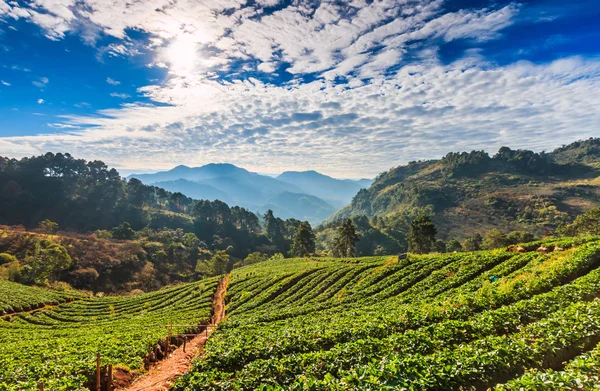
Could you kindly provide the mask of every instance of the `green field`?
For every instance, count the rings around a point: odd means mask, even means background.
[[[90,375],[94,373],[96,352],[101,352],[102,365],[112,364],[134,370],[143,369],[143,359],[149,347],[167,336],[168,322],[178,325],[198,324],[211,316],[212,298],[220,278],[212,278],[203,281],[167,288],[151,293],[130,296],[95,298],[75,297],[0,281],[0,302],[6,308],[9,304],[13,310],[18,306],[29,311],[4,315],[0,321],[0,390],[37,390],[39,380],[45,380],[46,390],[83,390]],[[49,305],[37,311],[31,311],[31,307],[37,307],[43,304]],[[182,332],[184,327],[173,327],[175,333]],[[67,298],[74,301],[54,306]]]
[[[600,385],[600,348],[595,347],[600,338],[600,240],[590,238],[544,242],[551,252],[544,254],[533,251],[521,254],[503,250],[439,255],[409,256],[408,260],[398,261],[396,257],[376,257],[353,259],[292,259],[258,264],[233,270],[228,291],[227,319],[211,337],[204,356],[198,360],[190,373],[178,381],[175,390],[262,390],[285,389],[320,390],[390,390],[511,389],[591,389]],[[539,242],[526,247],[535,251]]]
[[[600,238],[552,239],[525,245],[523,254],[502,249],[469,253],[410,255],[404,261],[392,256],[341,259],[319,258],[272,260],[232,270],[227,291],[227,317],[210,337],[203,356],[196,360],[191,371],[176,382],[173,391],[210,390],[511,390],[598,389],[600,379]],[[219,277],[134,296],[90,298],[18,286],[0,285],[3,306],[21,306],[24,312],[15,312],[0,319],[0,390],[33,390],[41,379],[49,390],[83,390],[93,369],[96,350],[101,352],[104,366],[109,363],[140,371],[149,344],[165,337],[167,323],[196,324],[210,316],[211,302]],[[547,254],[535,251],[541,245],[547,248]]]

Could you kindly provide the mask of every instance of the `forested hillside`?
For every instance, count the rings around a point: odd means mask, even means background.
[[[493,157],[483,151],[449,153],[440,160],[418,161],[392,169],[379,175],[371,187],[360,191],[349,205],[330,217],[321,229],[321,237],[326,240],[328,227],[335,226],[335,221],[347,217],[366,216],[369,226],[364,231],[378,232],[394,239],[401,248],[405,244],[410,222],[420,214],[429,215],[437,228],[439,238],[444,240],[463,239],[495,229],[499,229],[504,232],[523,231],[539,236],[553,233],[560,226],[570,222],[579,214],[600,205],[600,139],[590,139],[569,144],[550,153],[537,153],[526,150],[512,150],[503,146]]]
[[[223,273],[253,253],[267,258],[276,253],[289,253],[295,229],[300,225],[300,220],[276,218],[272,213],[266,216],[265,225],[269,228],[265,233],[257,215],[243,208],[231,207],[220,201],[197,200],[153,186],[148,186],[133,178],[127,181],[120,177],[118,172],[99,161],[87,162],[65,154],[49,154],[20,160],[0,157],[0,277],[28,284],[44,285],[58,281],[66,282],[75,288],[111,292],[139,289],[146,291],[179,281],[190,281],[203,276]]]

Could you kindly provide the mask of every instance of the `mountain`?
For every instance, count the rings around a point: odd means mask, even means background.
[[[250,173],[244,169],[231,164],[208,164],[200,167],[189,167],[184,165],[180,165],[170,170],[149,174],[133,174],[128,177],[134,177],[146,184],[153,184],[157,182],[172,181],[180,179],[185,179],[191,181],[199,181],[208,180],[213,178],[237,174]]]
[[[218,199],[226,203],[231,204],[231,201],[228,194],[210,185],[183,179],[178,179],[174,180],[171,180],[151,183],[154,186],[159,187],[174,193],[179,192],[191,198],[198,199],[203,199],[214,200]]]
[[[367,187],[371,184],[368,179],[364,179],[357,181],[336,179],[326,175],[321,174],[315,171],[305,171],[301,172],[293,171],[287,171],[276,177],[280,181],[295,185],[299,187],[306,193],[314,195],[327,201],[333,204],[341,207],[348,204],[361,188]]]
[[[150,174],[135,174],[130,176],[138,179],[146,184],[150,184],[197,199],[220,200],[232,205],[237,205],[261,213],[271,208],[277,216],[283,218],[293,218],[309,221],[312,225],[317,224],[351,201],[352,197],[364,186],[365,180],[357,181],[335,179],[313,171],[301,172],[286,172],[275,178],[270,176],[254,173],[230,164],[210,164],[199,167],[178,166],[171,170]]]
[[[590,139],[561,147],[550,153],[537,153],[526,150],[513,150],[504,146],[493,157],[482,151],[449,153],[443,159],[414,162],[390,170],[379,175],[370,187],[359,192],[352,202],[327,220],[326,225],[346,217],[366,216],[371,222],[370,227],[376,226],[386,232],[394,231],[399,242],[405,239],[410,221],[419,213],[423,212],[431,216],[438,230],[438,237],[444,240],[466,238],[476,233],[484,233],[493,228],[498,228],[505,232],[516,230],[528,231],[537,235],[552,233],[560,225],[569,222],[578,214],[600,205],[600,139]]]
[[[266,204],[262,206],[259,210],[264,213],[268,209],[272,209],[277,216],[283,219],[294,218],[299,220],[316,221],[322,221],[334,213],[337,209],[320,198],[310,195],[298,193],[282,192],[267,200]]]

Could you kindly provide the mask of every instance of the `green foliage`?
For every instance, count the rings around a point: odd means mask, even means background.
[[[566,226],[562,228],[562,232],[566,235],[570,236],[583,235],[600,235],[600,208],[595,208],[581,215],[577,216],[573,223]]]
[[[534,241],[535,239],[534,235],[528,232],[522,231],[511,231],[506,237],[507,242],[510,244],[525,243]]]
[[[360,240],[360,238],[356,231],[355,227],[351,219],[347,219],[343,221],[341,226],[337,228],[337,235],[335,238],[334,245],[332,251],[333,255],[337,257],[350,257],[355,256],[356,247],[356,243]]]
[[[465,239],[465,240],[462,245],[463,250],[466,251],[478,251],[482,249],[482,247],[483,237],[478,233],[473,236],[469,238]]]
[[[429,217],[425,215],[421,215],[411,222],[408,237],[408,247],[409,251],[418,254],[430,253],[436,244],[436,238],[437,230]]]
[[[294,234],[293,241],[291,248],[290,253],[293,257],[303,257],[315,252],[315,236],[309,223],[305,221],[300,224],[296,229]]]
[[[95,233],[96,237],[102,239],[112,239],[113,237],[113,235],[111,231],[105,230],[97,230]]]
[[[13,262],[18,262],[18,259],[13,255],[5,253],[0,253],[0,265]]]
[[[473,151],[469,153],[465,152],[459,153],[449,152],[441,161],[443,166],[442,171],[444,175],[461,177],[462,176],[472,176],[486,171],[491,160],[488,154],[484,151]]]
[[[172,332],[176,335],[183,332],[198,331],[196,325],[206,324],[211,314],[212,300],[219,278],[212,278],[189,284],[182,284],[150,293],[143,293],[132,296],[113,296],[89,298],[72,291],[59,291],[36,288],[0,281],[0,302],[6,312],[38,310],[3,316],[0,338],[2,349],[0,356],[0,389],[8,391],[37,390],[42,379],[47,390],[83,390],[89,387],[88,380],[94,378],[96,363],[96,352],[100,352],[102,369],[110,364],[139,372],[144,370],[143,358],[162,339],[166,339],[169,321],[174,324]]]
[[[596,238],[553,239],[527,244],[524,248],[573,249],[546,254],[534,252],[518,253],[499,250],[472,253],[413,255],[401,261],[394,257],[346,258],[288,259],[277,262],[265,262],[233,270],[228,289],[228,316],[209,340],[203,358],[195,362],[192,371],[178,380],[172,390],[284,390],[382,390],[401,389],[414,390],[483,389],[548,389],[527,386],[542,383],[519,377],[524,373],[545,373],[554,389],[562,389],[559,379],[564,378],[575,384],[580,374],[580,384],[594,384],[596,353],[588,354],[600,337],[600,241]],[[564,374],[554,375],[549,368],[564,368]],[[580,359],[570,360],[580,352]]]
[[[38,225],[38,229],[45,233],[50,234],[55,233],[58,229],[58,223],[46,219],[41,221]]]
[[[35,242],[32,252],[25,259],[22,271],[21,271],[23,282],[27,284],[34,284],[43,285],[50,281],[56,280],[58,273],[70,267],[73,262],[66,249],[60,245],[47,240],[41,240]]]
[[[452,240],[451,240],[447,243],[446,248],[448,252],[459,252],[463,250],[463,248],[461,244],[458,240],[454,239]]]
[[[133,240],[135,236],[135,232],[131,227],[131,225],[127,222],[125,222],[118,226],[119,227],[114,227],[111,232],[114,239],[123,240]]]
[[[444,241],[437,239],[434,244],[433,249],[434,252],[443,253],[447,252],[447,245]]]
[[[269,259],[268,255],[259,252],[255,252],[250,254],[244,259],[243,264],[245,266],[267,261]]]
[[[379,175],[371,187],[360,191],[349,205],[332,216],[325,225],[347,218],[353,218],[363,215],[372,220],[377,216],[378,222],[373,226],[390,235],[406,250],[400,237],[408,235],[410,222],[422,213],[429,215],[437,228],[439,238],[446,241],[456,239],[462,242],[478,232],[483,233],[495,228],[508,232],[513,231],[526,231],[537,237],[555,233],[559,226],[570,223],[576,215],[594,207],[600,206],[600,200],[597,195],[600,190],[598,182],[590,179],[600,176],[600,160],[596,152],[600,138],[574,143],[548,154],[502,147],[492,159],[481,151],[450,153],[442,159],[414,162],[390,170]],[[359,244],[366,249],[359,254],[371,255],[380,243],[370,246],[365,245],[366,240]],[[330,235],[318,235],[322,232],[317,228],[318,248],[324,248],[323,242],[330,239]],[[386,227],[393,227],[393,232],[383,228],[378,220],[384,220]]]
[[[498,229],[492,229],[486,233],[483,240],[481,244],[482,248],[487,249],[492,249],[504,247],[509,244],[507,237],[503,232]]]

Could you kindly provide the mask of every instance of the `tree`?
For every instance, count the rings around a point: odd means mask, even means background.
[[[58,223],[52,221],[47,219],[44,219],[46,220],[42,220],[38,225],[38,228],[43,232],[48,234],[52,234],[58,230]]]
[[[584,213],[578,216],[577,217],[572,224],[570,224],[560,230],[562,234],[570,236],[585,235],[600,235],[600,208],[595,208]]]
[[[454,239],[452,240],[451,240],[447,243],[446,248],[448,252],[459,252],[463,251],[462,245],[461,244],[458,240]]]
[[[444,253],[447,251],[447,246],[445,242],[439,239],[434,243],[434,250],[435,252]]]
[[[112,229],[112,235],[114,239],[125,240],[133,240],[135,236],[135,232],[131,227],[131,225],[127,222],[125,222],[120,225],[119,226]]]
[[[286,232],[285,222],[281,219],[274,216],[273,211],[269,209],[263,216],[266,234],[271,243],[277,247],[279,251],[287,251],[288,243],[285,238]]]
[[[61,271],[71,267],[72,261],[66,249],[62,246],[47,240],[42,240],[35,243],[32,254],[26,258],[23,270],[24,279],[26,283],[37,284],[41,285],[46,283],[47,280],[53,281],[57,278],[57,274]]]
[[[211,258],[210,262],[214,271],[214,275],[219,275],[226,274],[229,270],[229,266],[230,258],[229,254],[227,254],[226,250],[218,250],[212,258]]]
[[[266,261],[269,259],[268,255],[264,254],[260,252],[254,252],[250,254],[244,259],[243,264],[244,266],[258,263]]]
[[[498,229],[493,229],[485,233],[485,237],[482,242],[482,247],[485,249],[492,249],[504,247],[508,245],[508,241],[506,236],[503,232]]]
[[[408,240],[409,252],[420,254],[429,253],[433,248],[435,243],[437,231],[433,223],[429,217],[425,215],[421,215],[412,221],[409,229]]]
[[[508,244],[526,243],[529,242],[534,241],[535,239],[534,235],[528,232],[522,231],[511,231],[506,237]]]
[[[465,252],[466,251],[477,251],[481,250],[481,244],[482,246],[483,237],[479,234],[477,234],[472,237],[467,239],[464,241],[462,246]]]
[[[315,252],[315,236],[313,232],[310,224],[306,221],[304,221],[296,228],[294,233],[292,246],[290,251],[292,256],[297,257],[303,257]]]
[[[354,225],[351,219],[345,219],[342,224],[337,230],[337,235],[334,241],[333,255],[336,257],[351,257],[355,256],[356,248],[356,243],[361,239],[357,233]]]

